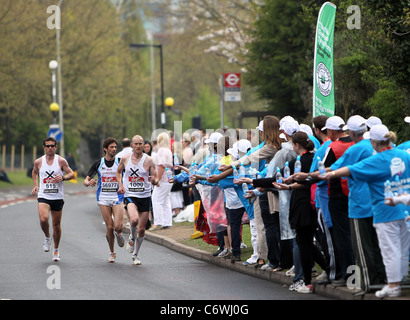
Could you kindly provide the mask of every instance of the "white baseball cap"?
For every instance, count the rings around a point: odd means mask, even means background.
[[[309,135],[312,135],[313,137],[313,132],[310,126],[306,124],[300,124],[299,127],[300,131],[304,132]]]
[[[247,153],[252,147],[251,142],[249,140],[245,139],[242,139],[238,141],[236,146],[238,151],[242,152],[243,153]]]
[[[344,130],[342,129],[345,124],[344,120],[341,117],[337,116],[332,116],[327,119],[326,122],[325,126],[322,128],[322,132],[323,131],[327,129],[334,130]]]
[[[218,143],[219,139],[223,137],[223,135],[221,133],[217,132],[213,132],[208,139],[205,140],[206,145],[208,143]]]
[[[255,128],[257,129],[262,132],[263,132],[263,121],[262,119],[259,123],[259,125]]]
[[[291,136],[296,132],[300,131],[300,129],[299,124],[295,121],[287,121],[282,124],[283,129],[282,129],[287,135]]]
[[[404,119],[405,122],[410,123],[410,116],[406,116]]]
[[[389,133],[389,129],[384,125],[383,124],[379,124],[371,127],[369,134],[370,139],[377,141],[385,141],[389,139],[389,138],[385,135]]]
[[[353,131],[359,131],[367,129],[366,120],[367,119],[365,119],[359,115],[354,115],[349,118],[346,125],[343,128],[344,131],[348,130]]]
[[[382,124],[382,122],[380,118],[373,116],[369,117],[366,121],[366,125],[370,128],[375,125],[380,124]]]
[[[238,150],[237,146],[238,142],[235,142],[232,147],[227,150],[227,153],[231,155],[236,159],[240,158],[239,157]]]
[[[286,122],[291,121],[295,121],[296,123],[296,120],[291,116],[287,116],[283,117],[280,121],[280,128],[278,129],[283,130],[283,124]]]

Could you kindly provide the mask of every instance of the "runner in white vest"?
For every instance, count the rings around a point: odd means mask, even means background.
[[[134,264],[137,265],[141,264],[141,260],[138,257],[139,250],[145,235],[145,231],[151,205],[151,192],[152,184],[158,184],[154,162],[151,157],[143,153],[144,140],[141,136],[137,135],[132,138],[131,145],[133,149],[132,153],[123,157],[118,165],[116,177],[119,184],[119,188],[118,192],[125,195],[124,202],[130,218],[130,234],[127,246],[128,251],[133,253],[132,258]],[[120,178],[124,170],[123,179]],[[136,231],[138,236],[135,237]]]
[[[106,226],[106,237],[110,251],[108,262],[113,263],[115,262],[116,254],[114,250],[114,235],[117,239],[118,247],[124,247],[124,239],[122,235],[123,221],[123,210],[121,205],[124,197],[123,194],[118,193],[118,184],[116,174],[119,162],[119,158],[115,156],[118,146],[117,141],[113,138],[106,138],[103,143],[104,157],[94,162],[87,174],[87,176],[84,182],[84,186],[88,187],[89,186],[93,187],[98,185],[97,192],[97,202],[100,208],[101,213]],[[98,181],[92,178],[98,173]]]
[[[35,160],[32,173],[33,184],[32,195],[38,195],[38,209],[41,228],[45,235],[45,240],[43,244],[43,249],[46,253],[50,250],[51,242],[49,227],[49,214],[51,210],[53,230],[54,247],[53,254],[53,261],[60,261],[59,249],[59,245],[61,237],[61,223],[62,211],[64,203],[64,196],[63,181],[73,179],[74,173],[65,159],[56,154],[57,146],[57,142],[53,137],[49,137],[43,140],[43,147],[45,155]],[[40,187],[38,182],[40,179]]]

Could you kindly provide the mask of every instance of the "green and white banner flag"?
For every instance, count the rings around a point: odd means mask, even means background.
[[[316,30],[314,58],[313,83],[313,117],[320,115],[333,116],[335,108],[334,91],[333,64],[333,44],[335,20],[336,10],[336,6],[330,2],[326,2],[322,6],[319,12]]]

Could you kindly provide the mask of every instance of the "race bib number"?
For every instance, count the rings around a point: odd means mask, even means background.
[[[44,188],[43,193],[49,193],[47,194],[54,193],[58,193],[58,187],[59,183],[55,181],[55,178],[45,178],[43,181]]]
[[[102,177],[101,186],[101,192],[117,192],[118,188],[118,183],[116,177]]]
[[[128,190],[132,192],[141,192],[145,191],[145,181],[143,177],[129,177],[129,183]]]

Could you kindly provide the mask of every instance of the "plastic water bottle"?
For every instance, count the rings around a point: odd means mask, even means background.
[[[176,151],[174,154],[174,164],[175,166],[179,165],[179,161]]]
[[[318,169],[321,176],[324,177],[326,173],[326,171],[324,163],[319,156],[317,157],[318,163]]]
[[[246,193],[249,189],[247,184],[245,183],[242,184],[243,193],[246,194]]]
[[[394,196],[393,193],[391,185],[389,180],[388,179],[385,183],[385,187],[384,192],[385,198],[392,198]]]
[[[205,175],[207,178],[211,176],[211,173],[210,168],[205,165]]]
[[[280,171],[279,167],[277,167],[276,176],[276,182],[279,183],[283,183],[282,175]]]
[[[233,169],[233,173],[234,179],[239,179],[239,174],[237,169],[236,168],[235,166]]]
[[[300,154],[299,156],[298,154],[297,159],[294,166],[294,171],[295,173],[300,172],[301,172],[301,167]]]
[[[289,163],[290,162],[286,161],[284,171],[284,178],[289,178],[290,176],[290,172]]]
[[[189,171],[189,176],[191,177],[196,174],[198,169],[197,166],[197,162],[193,162]]]
[[[168,168],[166,168],[165,171],[168,181],[172,179],[173,178],[173,174],[171,170]]]
[[[396,188],[397,192],[396,190],[397,195],[401,195],[404,194],[402,183],[401,184],[400,178],[397,174],[395,177],[395,184]]]
[[[242,163],[239,168],[238,173],[239,179],[244,178],[245,176],[245,169]]]

